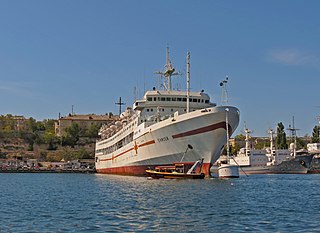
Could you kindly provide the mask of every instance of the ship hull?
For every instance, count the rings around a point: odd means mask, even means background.
[[[315,156],[314,156],[313,160],[312,160],[310,168],[308,169],[308,173],[315,174],[319,174],[320,172],[320,159],[319,155]]]
[[[145,175],[145,170],[160,165],[168,165],[178,161],[189,162],[194,162],[202,158],[204,163],[203,172],[209,176],[209,168],[218,158],[222,149],[226,142],[226,108],[228,108],[228,125],[230,136],[239,124],[239,112],[237,108],[220,106],[196,111],[176,116],[147,127],[137,129],[133,141],[111,154],[96,156],[96,172],[103,173],[129,175]],[[103,141],[96,143],[96,149],[100,149],[105,145]]]

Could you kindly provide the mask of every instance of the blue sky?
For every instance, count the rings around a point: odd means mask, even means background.
[[[120,96],[128,105],[132,105],[134,96],[134,85],[142,97],[144,91],[157,85],[157,77],[152,73],[163,69],[165,61],[165,47],[169,45],[171,58],[176,69],[185,73],[185,59],[187,51],[191,51],[191,90],[196,91],[203,89],[209,94],[214,102],[221,103],[221,90],[219,84],[228,74],[229,103],[238,107],[241,112],[240,124],[236,134],[240,134],[245,124],[253,130],[255,136],[264,136],[270,127],[275,129],[278,122],[283,122],[287,128],[295,115],[295,124],[300,130],[297,135],[311,134],[313,127],[318,123],[316,118],[320,113],[319,93],[320,79],[320,26],[320,1],[271,0],[267,1],[201,1],[179,0],[172,1],[128,0],[109,1],[105,0],[0,0],[0,114],[12,114],[35,118],[39,120],[53,118],[70,113],[73,105],[75,113],[82,114],[90,113],[103,114],[107,112],[119,112],[115,103]],[[175,78],[175,87],[185,88],[185,76]]]

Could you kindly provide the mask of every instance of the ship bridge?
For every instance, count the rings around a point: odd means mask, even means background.
[[[144,115],[153,115],[157,112],[168,114],[172,114],[177,111],[181,114],[186,112],[187,106],[187,96],[186,92],[178,91],[154,90],[152,91],[147,91],[142,100],[138,100],[134,103],[133,110],[139,110]],[[213,107],[217,105],[210,102],[210,97],[202,91],[200,92],[190,92],[189,99],[190,111],[206,108]]]

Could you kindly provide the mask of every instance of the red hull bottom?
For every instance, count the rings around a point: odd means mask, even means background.
[[[155,166],[149,165],[140,165],[138,166],[128,166],[112,168],[96,169],[98,173],[108,174],[127,175],[146,176],[146,170],[153,169],[154,169]],[[206,177],[209,177],[210,175],[210,170],[211,164],[209,163],[203,163],[202,168],[202,173],[204,173]]]

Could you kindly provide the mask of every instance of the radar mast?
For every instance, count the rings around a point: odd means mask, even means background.
[[[167,91],[171,91],[172,89],[172,87],[171,76],[180,75],[180,73],[179,72],[175,72],[175,68],[173,66],[171,61],[169,57],[169,47],[166,47],[166,61],[165,70],[164,72],[162,71],[155,72],[155,74],[158,74],[165,78],[167,80],[164,83],[164,87]]]

